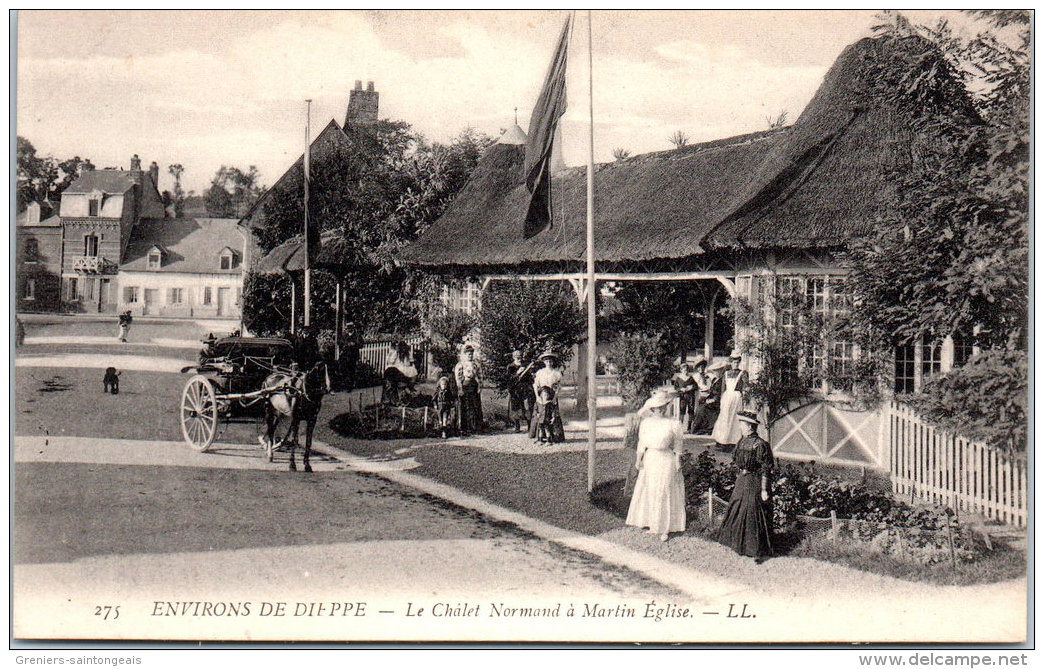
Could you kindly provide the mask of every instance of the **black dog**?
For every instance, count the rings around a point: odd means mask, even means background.
[[[120,373],[113,367],[108,367],[106,370],[103,381],[104,387],[103,393],[108,393],[110,392],[115,395],[119,393],[119,377]]]

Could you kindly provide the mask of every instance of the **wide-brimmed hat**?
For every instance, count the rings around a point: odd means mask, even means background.
[[[643,412],[664,406],[670,403],[677,397],[677,393],[672,390],[664,388],[660,388],[655,390],[643,405],[640,411]]]
[[[701,365],[707,366],[707,359],[702,355],[698,355],[691,363],[689,363],[690,367],[694,369]]]
[[[465,352],[470,352],[468,351],[474,352],[474,346],[471,344],[467,344],[463,347],[462,351]]]
[[[742,353],[737,349],[733,349],[730,354],[729,357],[731,359],[742,359]]]
[[[752,411],[741,411],[737,413],[737,419],[744,422],[751,423],[755,425],[759,425],[758,417],[756,413]]]
[[[548,359],[552,359],[559,360],[559,355],[552,350],[548,349],[543,352],[539,357],[540,360]]]

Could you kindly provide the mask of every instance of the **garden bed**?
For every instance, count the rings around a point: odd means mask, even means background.
[[[775,546],[778,555],[813,558],[915,582],[962,585],[997,582],[1026,575],[1025,552],[1004,542],[990,541],[982,528],[970,523],[963,524],[951,510],[940,507],[908,505],[877,489],[873,484],[824,477],[814,473],[810,467],[786,465],[777,474],[773,488],[773,518]],[[707,451],[694,457],[686,455],[683,460],[687,503],[688,533],[712,539],[725,510],[736,477],[732,463],[720,463]],[[599,485],[591,495],[592,503],[624,519],[629,501],[624,493],[625,481],[617,480]]]

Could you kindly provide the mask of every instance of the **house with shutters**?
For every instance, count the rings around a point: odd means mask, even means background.
[[[20,312],[35,311],[90,313],[115,313],[129,310],[138,316],[239,319],[243,274],[253,257],[253,238],[233,219],[173,218],[157,189],[159,168],[155,161],[144,171],[137,155],[131,158],[130,169],[85,170],[63,191],[56,215],[45,217],[45,209],[35,202],[16,218],[16,274],[17,308]]]
[[[117,285],[119,268],[133,231],[140,221],[147,218],[162,219],[165,214],[162,199],[157,189],[159,167],[154,161],[148,172],[142,171],[140,158],[136,155],[131,158],[129,170],[116,169],[86,170],[62,193],[59,214],[62,234],[61,291],[61,308],[66,311],[93,313],[114,313],[118,304]]]
[[[135,229],[119,269],[119,311],[129,311],[137,315],[187,318],[240,318],[243,274],[251,262],[252,246],[250,233],[239,225],[236,219],[183,218],[142,220]]]

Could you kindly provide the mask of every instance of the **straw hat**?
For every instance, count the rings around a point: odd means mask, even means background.
[[[550,349],[546,349],[539,357],[540,360],[551,359],[558,360],[560,356]]]
[[[707,365],[707,360],[705,356],[701,355],[697,355],[695,359],[690,363],[690,368],[694,369],[701,365]]]
[[[733,349],[729,356],[730,359],[742,359],[742,353],[737,349]]]
[[[667,405],[674,400],[677,394],[670,389],[660,388],[655,390],[642,406],[640,412],[645,412],[649,410]]]
[[[737,418],[738,420],[756,425],[759,425],[759,421],[756,413],[752,411],[741,411],[737,413]]]

